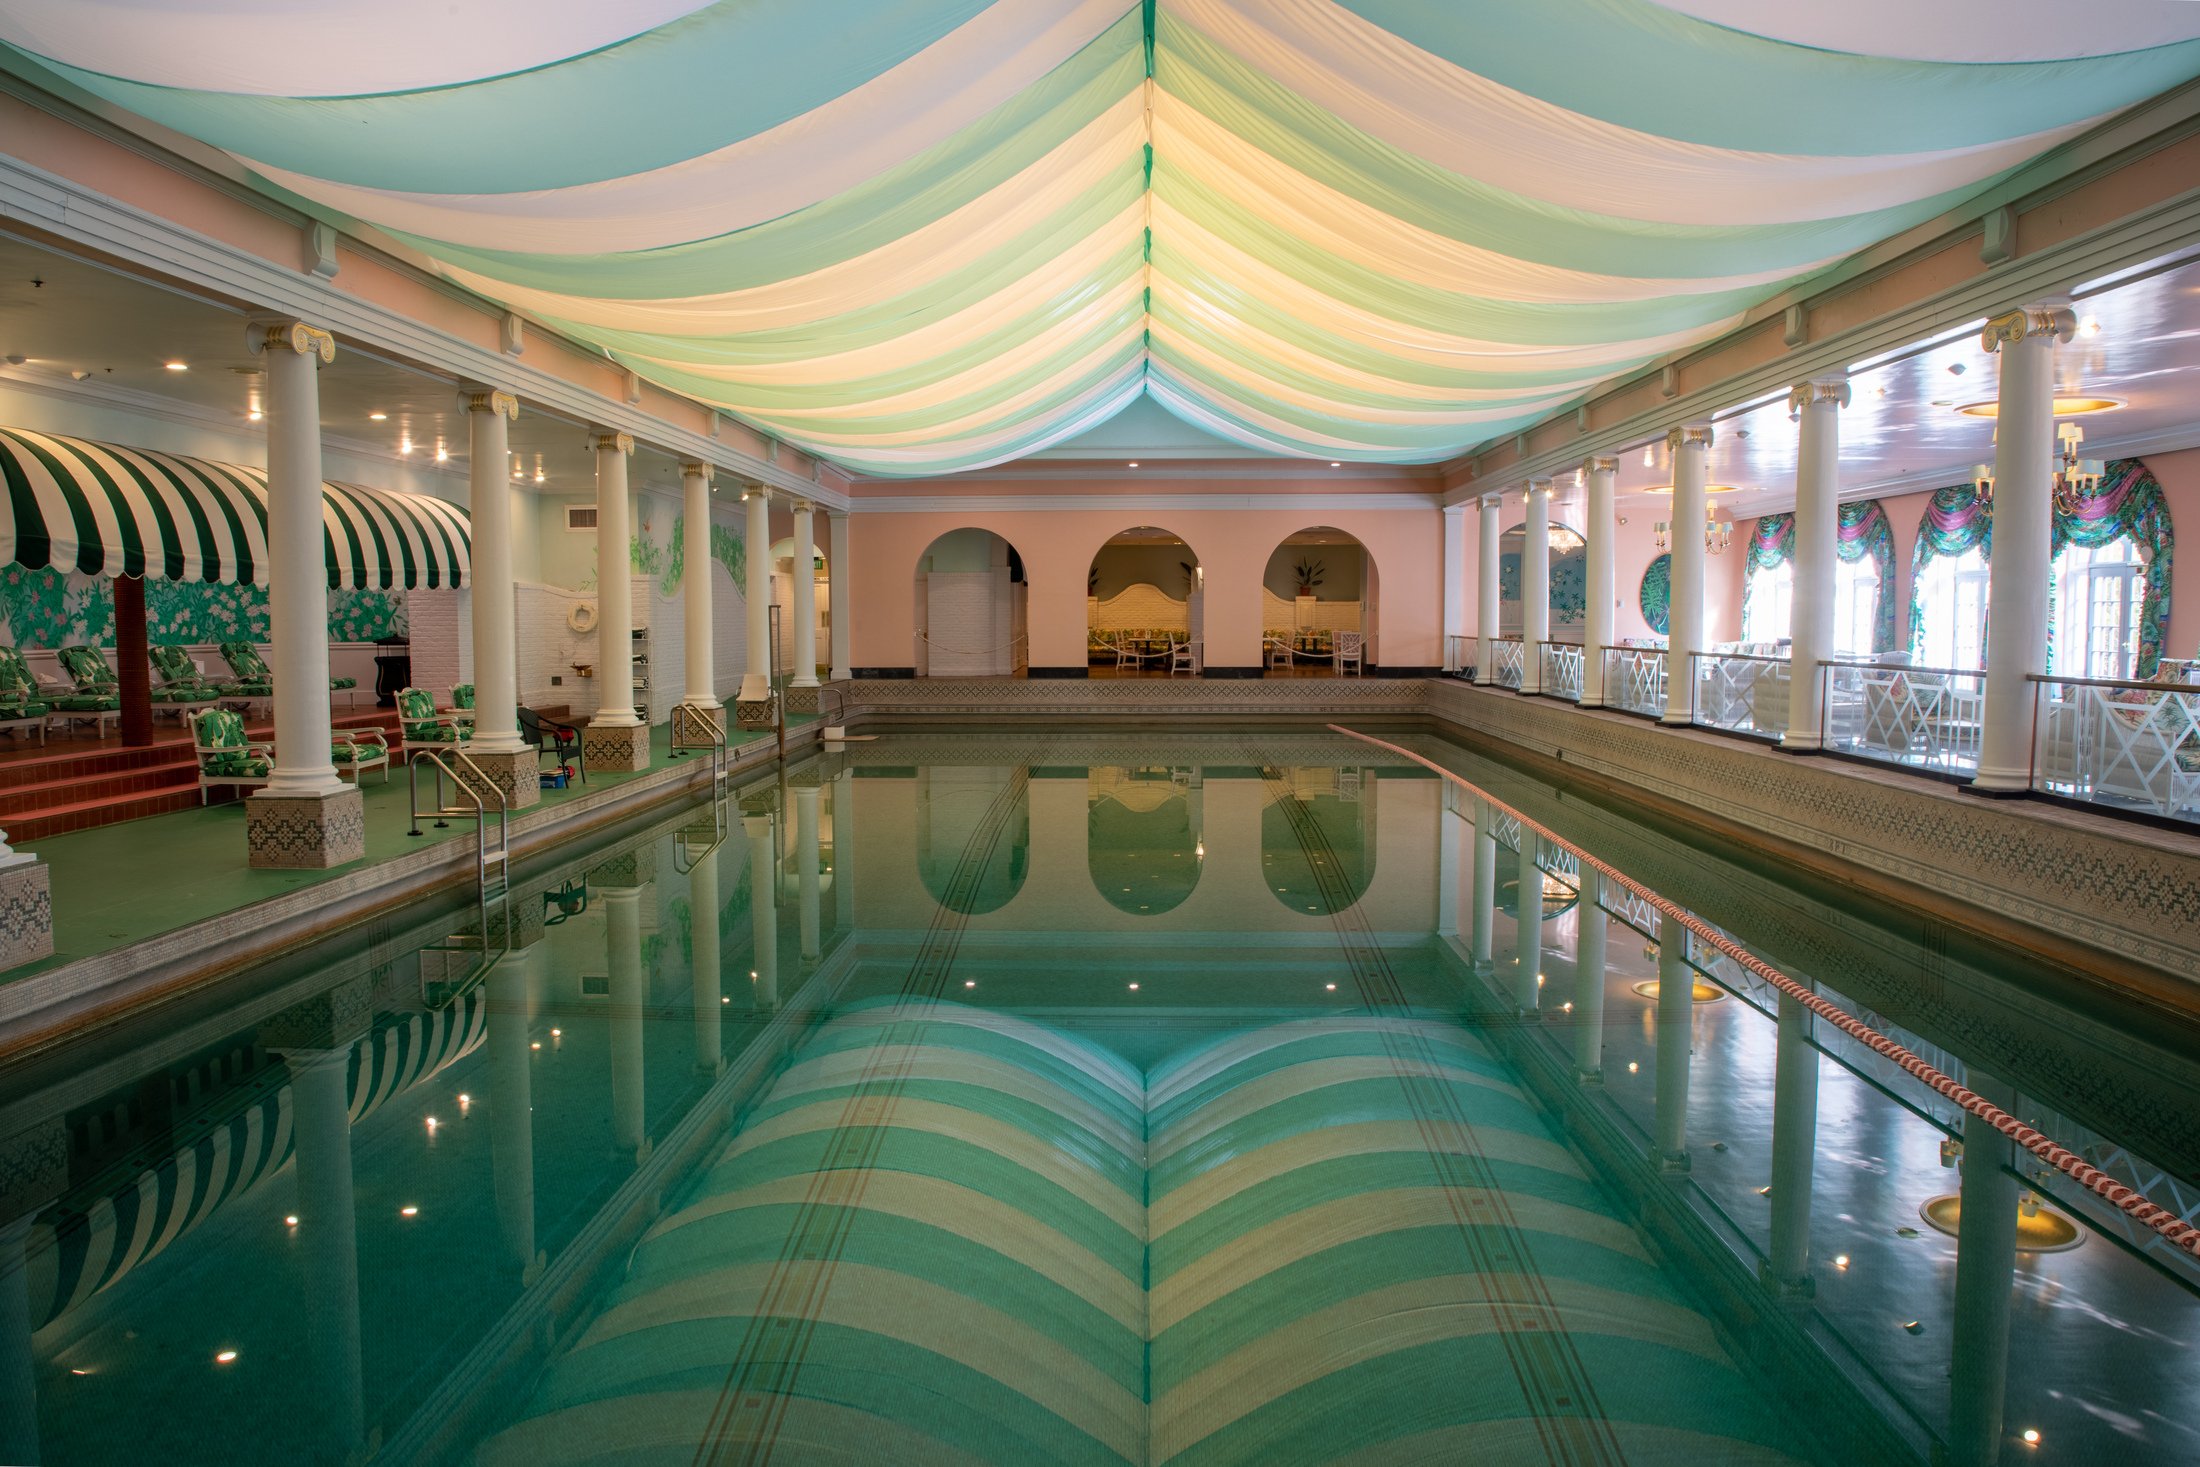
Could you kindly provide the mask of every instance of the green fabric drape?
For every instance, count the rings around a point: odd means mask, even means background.
[[[2143,586],[2134,677],[2152,678],[2163,654],[2169,617],[2174,536],[2171,516],[2159,482],[2140,459],[2110,461],[2099,487],[2081,497],[2074,512],[2057,507],[2053,519],[2052,546],[2057,562],[2067,545],[2101,549],[2128,535],[2135,543]],[[2050,593],[2050,658],[2054,631],[2052,610],[2059,598]]]
[[[1925,570],[1935,558],[1966,556],[1975,547],[1989,564],[1992,551],[1992,506],[1979,502],[1974,485],[1967,483],[1935,489],[1924,513],[1913,550],[1910,602],[1908,612],[1908,648],[1914,658],[1922,656],[1924,631],[1921,592]]]
[[[1875,499],[1839,506],[1836,549],[1840,561],[1852,563],[1867,558],[1873,562],[1878,584],[1873,619],[1873,653],[1891,652],[1897,648],[1894,607],[1894,545],[1891,527],[1881,502]]]

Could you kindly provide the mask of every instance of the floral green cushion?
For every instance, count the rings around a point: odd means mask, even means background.
[[[213,776],[264,778],[270,773],[270,764],[266,758],[241,752],[225,752],[204,756],[201,760],[202,773]]]
[[[34,699],[28,699],[16,694],[0,695],[0,720],[14,720],[41,717],[50,711],[51,705],[47,702]]]
[[[254,644],[248,641],[232,641],[219,644],[219,651],[240,683],[263,684],[271,682],[271,673]]]
[[[386,749],[379,744],[337,742],[332,745],[331,760],[338,765],[348,765],[356,760],[370,763],[386,755]]]
[[[77,693],[58,696],[53,701],[55,707],[64,712],[112,712],[120,710],[119,694]]]
[[[261,778],[269,774],[269,760],[247,748],[243,718],[232,710],[213,708],[193,716],[192,726],[202,774],[216,777]]]
[[[233,681],[217,684],[217,690],[220,696],[229,697],[263,698],[272,697],[272,682],[251,682]]]
[[[357,678],[345,676],[332,676],[330,680],[330,686],[332,690],[340,690],[357,688]]]
[[[452,690],[452,700],[454,708],[471,710],[475,707],[475,689],[473,684],[469,683],[454,686]]]
[[[241,746],[246,742],[243,717],[230,709],[208,709],[194,716],[191,722],[195,742],[202,749],[226,746]]]
[[[424,722],[407,720],[402,723],[404,740],[415,743],[432,742],[457,742],[460,738],[460,731],[450,725],[432,721]]]
[[[0,692],[17,693],[28,696],[36,695],[39,690],[36,680],[19,652],[11,647],[0,647]]]
[[[111,689],[117,685],[117,677],[98,648],[88,646],[74,646],[60,649],[57,655],[60,664],[76,684],[80,692],[94,692],[104,689]]]

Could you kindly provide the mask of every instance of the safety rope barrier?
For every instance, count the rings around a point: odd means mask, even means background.
[[[1028,636],[1023,634],[1014,635],[1005,643],[982,649],[957,647],[942,643],[934,639],[926,631],[918,631],[917,638],[929,647],[957,655],[972,656],[990,655],[997,652],[1012,651],[1017,645],[1028,642]]]
[[[1330,730],[1411,759],[1520,821],[1523,828],[1575,855],[1579,861],[1648,903],[1782,993],[1892,1062],[1932,1089],[2186,1253],[2200,1259],[2200,1230],[1947,1076],[1920,1057],[1749,952],[1725,934],[1448,769],[1409,749],[1332,723]]]

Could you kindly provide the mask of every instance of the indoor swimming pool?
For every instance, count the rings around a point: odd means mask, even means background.
[[[2200,1462],[2200,1254],[1984,1123],[1930,1075],[2005,1111],[2149,1204],[2189,1220],[2200,1208],[2200,1043],[2168,1014],[1917,916],[1887,911],[1420,733],[1379,744],[1307,728],[1191,734],[891,731],[524,865],[505,909],[417,907],[0,1072],[0,1459],[52,1464],[793,1462],[1150,1464]]]

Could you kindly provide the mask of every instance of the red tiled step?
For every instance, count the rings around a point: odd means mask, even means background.
[[[174,790],[81,800],[45,808],[33,814],[9,819],[6,826],[10,843],[18,846],[56,835],[194,807],[200,802],[195,780],[190,784]],[[208,791],[210,800],[216,802],[237,797],[233,789]]]
[[[178,749],[175,756],[163,763],[13,785],[0,790],[0,825],[14,831],[18,820],[50,808],[90,800],[154,793],[182,786],[195,786],[196,762],[188,750]]]

